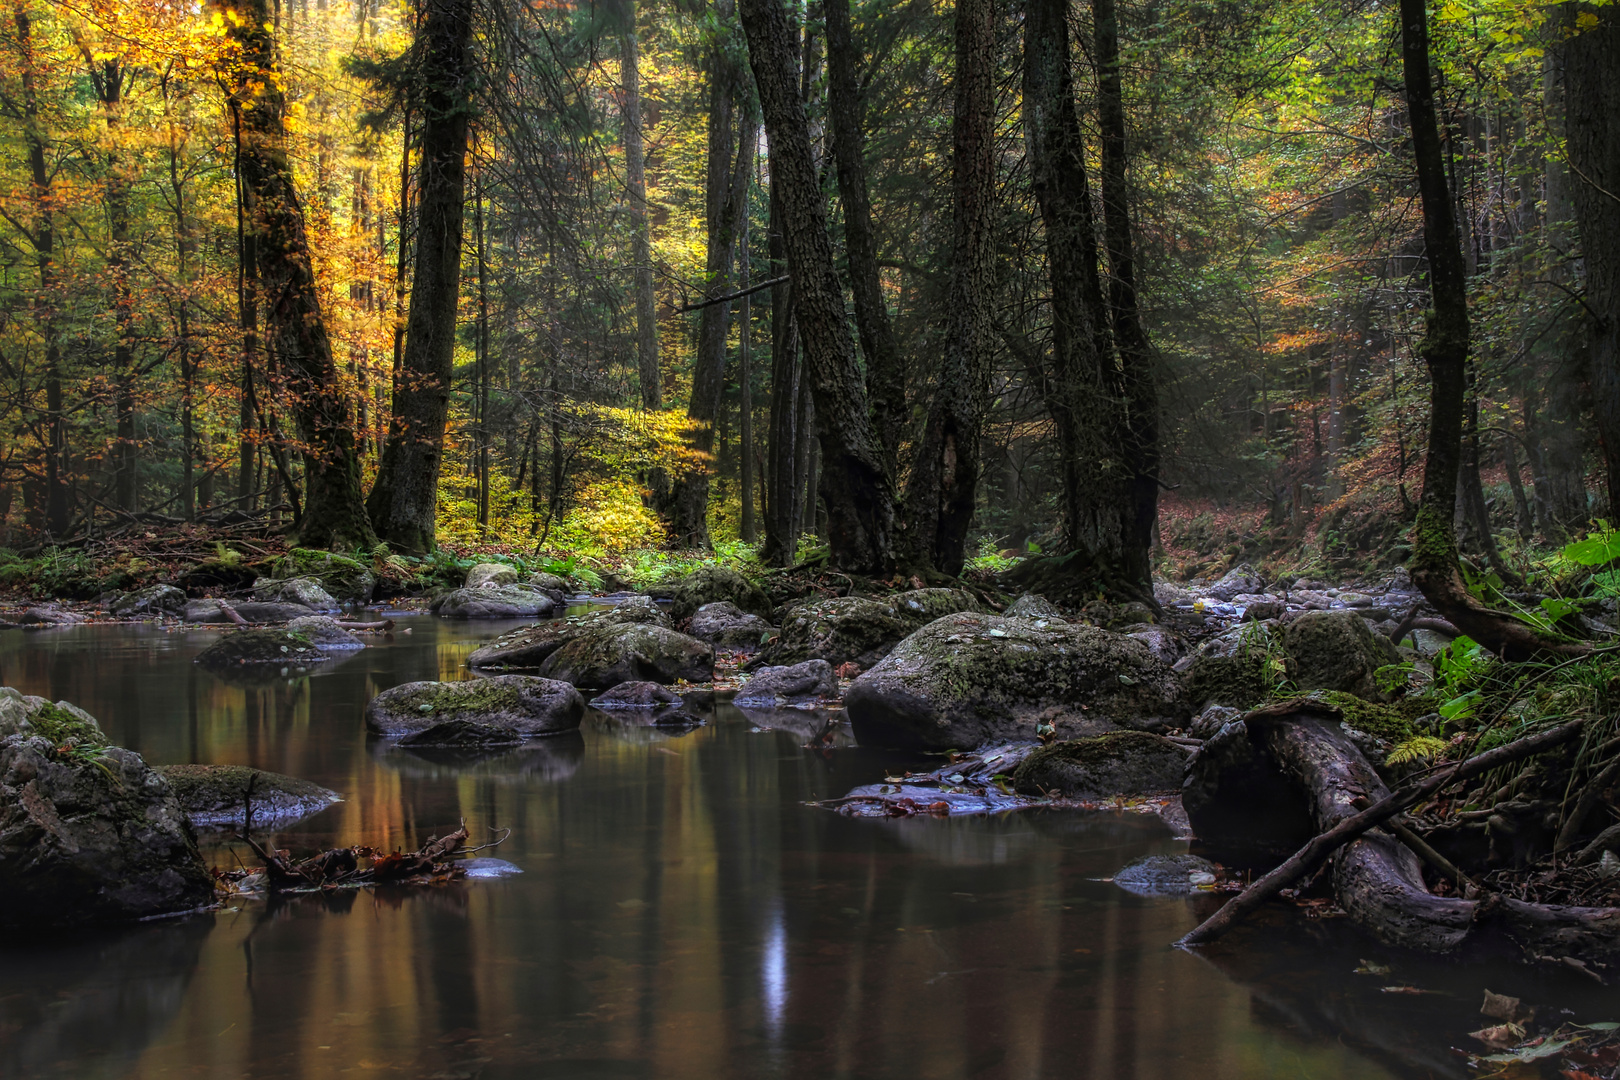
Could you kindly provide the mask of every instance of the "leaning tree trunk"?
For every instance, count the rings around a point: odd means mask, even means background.
[[[298,537],[307,547],[350,548],[369,546],[376,542],[362,504],[360,465],[349,399],[340,381],[323,318],[302,207],[295,192],[285,126],[286,105],[267,0],[249,0],[241,23],[229,22],[230,33],[242,49],[241,77],[232,94],[242,118],[241,181],[248,202],[247,227],[256,248],[259,284],[266,301],[266,340],[286,369],[289,406],[294,410],[305,449],[307,494]]]
[[[1567,109],[1565,122],[1575,210],[1580,231],[1586,281],[1585,298],[1589,312],[1591,383],[1594,412],[1606,470],[1609,521],[1620,524],[1620,14],[1614,7],[1583,5],[1579,10],[1597,21],[1565,42]]]
[[[1464,261],[1445,169],[1430,72],[1426,0],[1400,0],[1405,87],[1424,226],[1424,236],[1433,300],[1419,354],[1427,365],[1431,382],[1429,430],[1423,489],[1413,534],[1411,577],[1431,603],[1460,631],[1508,659],[1523,659],[1547,649],[1568,650],[1574,646],[1544,638],[1524,623],[1484,607],[1469,593],[1460,572],[1454,518],[1462,453],[1467,362],[1471,338]]]
[[[993,252],[996,5],[988,0],[957,0],[955,15],[955,105],[953,117],[953,242],[945,348],[927,424],[912,464],[906,495],[909,556],[951,576],[963,567],[967,532],[973,516],[980,468],[981,431],[989,397],[992,349],[988,290]]]
[[[806,111],[798,92],[798,50],[782,0],[742,0],[740,8],[771,151],[773,191],[780,194],[796,321],[803,343],[822,449],[820,490],[827,506],[830,553],[834,563],[845,570],[866,574],[885,574],[893,565],[894,498],[872,434],[863,380],[847,330],[841,284],[836,270],[825,205],[812,155]]]
[[[420,116],[421,145],[418,217],[410,306],[388,442],[366,508],[379,536],[399,551],[426,552],[436,547],[436,510],[454,358],[463,234],[466,159],[470,114],[469,85],[474,75],[471,51],[473,0],[426,0],[426,13],[420,32],[426,45],[421,63]]]

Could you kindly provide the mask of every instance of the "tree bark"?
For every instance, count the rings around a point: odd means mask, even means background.
[[[420,32],[425,40],[419,91],[421,143],[418,222],[409,315],[389,437],[366,508],[379,537],[398,550],[423,553],[436,547],[436,512],[454,355],[463,235],[466,161],[471,107],[468,88],[473,76],[471,48],[473,0],[428,0]]]
[[[856,66],[857,57],[851,23],[850,0],[825,0],[829,116],[844,223],[844,237],[858,336],[866,364],[866,382],[874,432],[883,464],[892,480],[898,476],[898,452],[905,419],[905,361],[893,331],[881,285],[864,158],[864,112]]]
[[[286,104],[274,41],[268,29],[268,0],[249,0],[241,23],[228,22],[229,32],[242,49],[242,65],[232,99],[242,118],[241,181],[248,203],[247,227],[255,242],[259,282],[266,298],[266,337],[287,371],[289,404],[295,412],[305,451],[307,492],[298,538],[306,547],[341,548],[369,547],[376,541],[363,510],[359,463],[349,399],[340,383],[321,309],[302,208],[294,188],[285,127]]]
[[[797,325],[793,314],[792,285],[786,281],[771,288],[772,336],[771,390],[767,437],[764,520],[766,536],[761,558],[770,565],[784,567],[791,565],[795,557],[799,527],[795,451],[800,398],[804,392]],[[781,279],[786,271],[786,253],[779,187],[772,164],[768,245],[772,279]]]
[[[771,149],[773,190],[780,191],[785,245],[793,288],[795,316],[803,342],[822,446],[822,492],[829,509],[829,539],[833,563],[848,571],[866,574],[885,574],[893,564],[894,495],[876,447],[861,373],[847,332],[841,284],[836,273],[825,207],[812,154],[806,110],[798,92],[798,55],[785,6],[778,0],[742,0],[740,7]]]
[[[952,257],[945,348],[926,427],[914,459],[905,496],[909,556],[950,576],[960,573],[965,557],[966,536],[975,510],[983,419],[988,404],[992,351],[988,296],[994,243],[995,165],[994,161],[996,5],[988,0],[958,0],[955,12],[955,89],[953,121],[953,214]]]
[[[739,537],[746,543],[754,543],[758,537],[755,509],[755,442],[753,422],[752,367],[752,323],[749,195],[753,173],[751,163],[749,185],[743,188],[740,233],[738,244],[738,286],[743,295],[739,310],[739,468],[740,510]]]
[[[637,327],[638,380],[642,406],[650,411],[662,408],[662,388],[658,354],[658,332],[646,189],[644,140],[639,73],[639,55],[635,3],[628,3],[627,26],[621,37],[621,120],[632,228],[632,251]]]

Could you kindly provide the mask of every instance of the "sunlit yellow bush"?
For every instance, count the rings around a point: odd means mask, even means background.
[[[593,555],[621,553],[632,549],[661,545],[667,541],[666,533],[657,515],[643,504],[641,489],[626,479],[603,479],[590,484],[579,493],[560,525],[553,528],[549,543],[574,552]]]

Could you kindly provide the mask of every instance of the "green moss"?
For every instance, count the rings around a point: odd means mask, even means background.
[[[1082,766],[1092,766],[1115,759],[1130,752],[1156,753],[1162,748],[1162,742],[1159,737],[1146,732],[1134,731],[1116,731],[1050,745],[1034,752],[1019,765],[1017,775],[1051,764],[1061,763]]]
[[[80,748],[92,747],[103,748],[109,745],[106,736],[97,725],[56,704],[46,703],[38,707],[28,718],[30,727],[38,734],[57,746],[72,744]]]
[[[368,598],[377,578],[370,567],[354,558],[318,549],[294,548],[275,564],[273,576],[280,579],[303,577],[314,577],[332,594],[341,599]]]
[[[491,680],[476,679],[461,682],[416,684],[390,701],[390,708],[401,712],[427,716],[443,711],[454,713],[469,711],[481,713],[493,713],[507,710],[517,703],[520,691],[515,688],[498,684]]]
[[[1410,698],[1393,705],[1373,703],[1344,691],[1317,690],[1309,695],[1310,699],[1331,705],[1339,710],[1344,721],[1352,727],[1377,737],[1397,742],[1406,740],[1416,734],[1413,722],[1420,717],[1434,711],[1435,701],[1426,697]]]

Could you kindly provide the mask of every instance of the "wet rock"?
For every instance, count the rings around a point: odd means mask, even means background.
[[[589,628],[607,625],[648,625],[670,629],[668,614],[647,597],[634,596],[612,607],[598,609],[558,621],[520,628],[509,632],[473,652],[468,659],[469,666],[476,670],[536,670],[554,652]]]
[[[1216,704],[1246,709],[1264,700],[1287,673],[1287,657],[1279,634],[1268,623],[1248,623],[1227,630],[1204,641],[1195,653],[1177,664],[1188,673],[1188,696],[1193,708],[1199,709]]]
[[[1191,736],[1200,739],[1211,739],[1229,723],[1239,719],[1243,715],[1240,709],[1222,705],[1210,705],[1192,720],[1189,729]]]
[[[65,703],[55,704],[5,688],[0,689],[0,883],[0,924],[36,929],[132,920],[193,909],[213,901],[213,887],[184,815],[168,783],[131,750],[108,746],[93,717]]]
[[[728,601],[744,612],[766,617],[770,615],[772,605],[769,599],[760,588],[737,571],[725,566],[709,565],[701,566],[666,589],[671,602],[671,616],[678,621],[692,617],[704,605],[721,601]]]
[[[245,821],[250,782],[253,823],[256,828],[285,825],[320,811],[343,800],[337,793],[309,781],[239,765],[179,764],[154,767],[167,780],[184,812],[194,826],[242,825]]]
[[[555,680],[517,674],[455,682],[422,681],[403,684],[375,696],[364,710],[367,729],[386,736],[412,736],[455,720],[506,732],[519,739],[578,729],[584,710],[584,700],[572,686]]]
[[[84,616],[48,604],[27,608],[17,620],[20,625],[33,626],[75,625],[85,621]]]
[[[526,582],[530,586],[560,597],[566,597],[570,591],[570,585],[564,578],[552,573],[541,571],[530,575]]]
[[[171,585],[160,584],[121,594],[115,598],[108,607],[114,616],[127,617],[140,615],[177,614],[184,609],[187,599],[181,590]]]
[[[1370,700],[1385,700],[1373,674],[1379,667],[1399,662],[1399,654],[1388,639],[1374,634],[1360,615],[1350,611],[1305,612],[1288,624],[1283,635],[1284,644],[1293,661],[1295,682],[1301,690],[1323,689],[1345,691]]]
[[[1168,607],[1191,604],[1194,598],[1191,592],[1182,586],[1167,582],[1155,582],[1153,586],[1154,598],[1161,606]]]
[[[254,596],[261,601],[281,602],[301,605],[315,612],[328,612],[338,609],[337,601],[324,589],[316,578],[309,577],[286,579],[259,578],[254,584]]]
[[[1066,617],[1057,606],[1038,594],[1025,593],[1009,604],[1002,614],[1007,617],[1020,617],[1040,620],[1061,621]]]
[[[439,722],[405,736],[399,742],[403,748],[472,748],[512,746],[521,743],[524,737],[510,728],[466,719],[452,719]]]
[[[1149,622],[1119,627],[1120,632],[1133,639],[1142,642],[1156,659],[1167,665],[1172,665],[1178,661],[1183,651],[1182,641],[1172,630]]]
[[[1037,795],[1050,793],[1087,801],[1114,797],[1180,790],[1190,754],[1187,750],[1165,738],[1142,731],[1119,731],[1046,746],[1026,757],[1013,774],[1013,787],[1022,794]]]
[[[205,667],[224,669],[240,666],[279,665],[312,665],[329,661],[330,655],[314,646],[309,639],[293,631],[280,629],[244,629],[224,636],[200,652],[194,662]]]
[[[339,600],[360,603],[369,603],[376,586],[376,576],[369,566],[352,557],[316,549],[295,548],[275,564],[274,577],[284,579],[303,577],[314,577],[328,593]]]
[[[817,659],[790,666],[764,667],[756,670],[734,700],[737,705],[770,708],[807,705],[836,699],[839,694],[838,682],[828,661]]]
[[[850,596],[822,599],[790,610],[784,617],[778,640],[766,649],[759,662],[775,664],[791,664],[810,659],[823,659],[836,666],[852,662],[863,668],[870,667],[891,651],[913,628],[908,621],[901,618],[892,604],[861,597]]]
[[[1242,618],[1249,621],[1261,621],[1275,619],[1281,616],[1287,608],[1279,598],[1266,594],[1241,594],[1233,598],[1233,603],[1242,609]]]
[[[690,626],[691,635],[717,646],[757,650],[774,629],[768,621],[756,615],[743,612],[729,601],[718,601],[701,606],[691,617]]]
[[[297,618],[288,622],[288,629],[307,638],[317,648],[337,651],[364,649],[365,642],[347,630],[335,620],[327,616],[316,615]]]
[[[1188,854],[1146,856],[1127,865],[1113,876],[1113,883],[1133,894],[1143,896],[1189,894],[1198,891],[1201,886],[1213,884],[1218,878],[1218,867],[1208,860]]]
[[[491,585],[482,587],[458,589],[436,598],[430,606],[430,611],[442,618],[480,619],[485,618],[535,618],[551,614],[559,605],[552,597],[535,589],[519,585]]]
[[[183,615],[184,621],[205,624],[235,624],[236,620],[232,619],[225,611],[226,603],[244,622],[256,624],[279,623],[316,615],[314,609],[301,604],[273,601],[245,601],[233,603],[209,598],[187,601]]]
[[[504,586],[518,583],[519,575],[516,569],[504,563],[481,563],[470,567],[465,580],[465,588],[474,589],[490,586]]]
[[[543,660],[539,674],[587,688],[610,687],[626,681],[649,681],[667,684],[682,679],[692,682],[713,681],[714,649],[706,642],[659,626],[602,622],[579,633]]]
[[[1418,629],[1410,632],[1409,639],[1413,641],[1417,654],[1425,658],[1432,658],[1452,643],[1455,639],[1448,635],[1430,629]]]
[[[1064,624],[1039,626],[1037,621],[960,612],[934,621],[901,642],[888,657],[856,680],[846,693],[846,706],[858,739],[863,743],[931,748],[970,748],[992,740],[1034,740],[1038,724],[1052,724],[1060,737],[1074,738],[1124,727],[1143,728],[1167,723],[1183,715],[1177,678],[1138,640],[1092,627]]]
[[[607,710],[676,708],[683,704],[682,698],[659,683],[646,681],[621,682],[591,700],[592,707]]]
[[[892,596],[889,600],[898,615],[913,631],[946,615],[961,612],[982,612],[983,608],[973,594],[961,589],[927,588],[898,593]]]
[[[1251,565],[1244,563],[1234,567],[1204,592],[1208,597],[1221,601],[1230,601],[1240,594],[1257,594],[1263,591],[1263,580],[1259,574]]]

